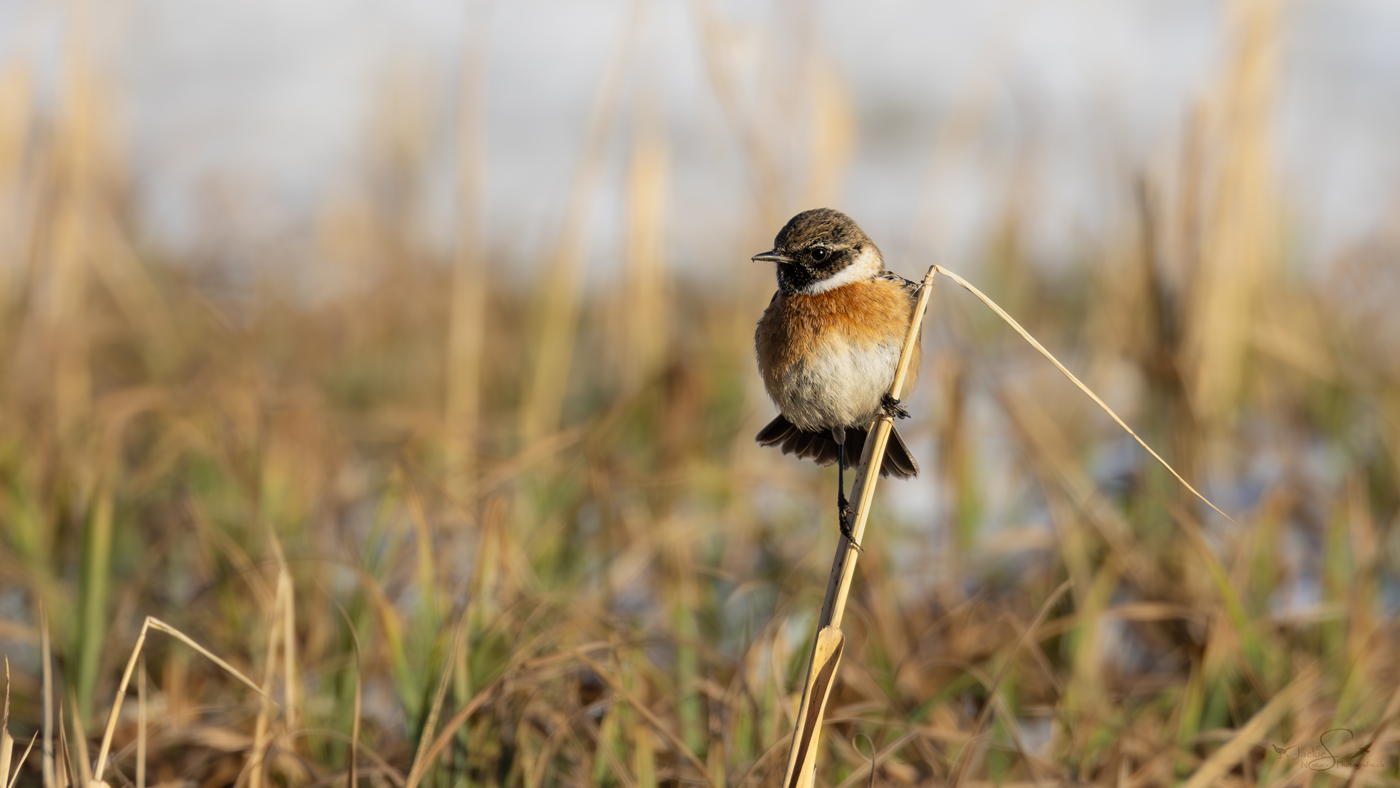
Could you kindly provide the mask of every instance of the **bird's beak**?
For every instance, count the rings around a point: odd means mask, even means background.
[[[786,255],[779,253],[776,249],[771,251],[756,255],[751,258],[754,262],[790,263],[793,262],[792,258]]]

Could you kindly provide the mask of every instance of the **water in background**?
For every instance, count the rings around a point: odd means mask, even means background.
[[[1053,262],[1089,231],[1122,218],[1129,201],[1128,176],[1140,168],[1170,169],[1192,110],[1219,69],[1229,26],[1225,4],[1198,0],[993,2],[741,3],[525,0],[507,3],[300,1],[127,0],[93,5],[92,51],[113,95],[147,225],[160,243],[179,249],[233,233],[250,249],[306,234],[322,205],[363,185],[365,153],[396,127],[409,130],[411,152],[429,162],[419,214],[425,235],[446,246],[453,217],[452,153],[461,41],[471,24],[489,25],[487,222],[490,249],[525,267],[543,255],[561,221],[588,114],[609,59],[630,46],[628,94],[653,96],[664,112],[671,174],[669,259],[699,277],[721,277],[753,252],[735,239],[763,239],[778,228],[763,226],[739,132],[718,98],[706,47],[722,52],[737,102],[779,128],[808,107],[814,79],[856,120],[845,144],[850,163],[826,189],[791,189],[787,208],[805,207],[814,194],[854,215],[884,247],[893,267],[911,274],[930,257],[969,268],[992,210],[1012,182],[1033,181],[1037,200],[1030,241],[1038,257]],[[1313,268],[1372,231],[1393,213],[1400,160],[1400,5],[1382,0],[1297,1],[1282,5],[1276,153],[1287,203],[1300,222],[1296,249]],[[68,4],[30,0],[0,1],[0,61],[30,60],[51,76],[57,73]],[[589,267],[594,281],[615,267],[623,178],[615,165],[601,181]],[[630,142],[625,110],[606,152],[619,166]],[[768,144],[807,147],[805,135],[778,132]],[[718,25],[706,44],[699,22],[707,17]],[[951,139],[955,154],[936,160],[934,150]],[[797,61],[816,69],[804,82]],[[641,24],[631,45],[623,30]]]

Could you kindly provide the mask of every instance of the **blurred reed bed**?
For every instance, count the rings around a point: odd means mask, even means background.
[[[84,782],[142,621],[154,615],[251,679],[270,701],[162,630],[147,637],[103,777],[109,784],[224,785],[771,785],[780,775],[835,526],[824,473],[758,450],[750,438],[768,412],[753,371],[749,336],[772,285],[739,256],[729,288],[692,287],[666,260],[672,193],[661,89],[647,79],[648,7],[637,3],[600,84],[547,275],[530,288],[513,285],[483,239],[485,37],[472,37],[462,59],[457,168],[459,233],[449,253],[423,243],[411,214],[428,165],[413,112],[386,112],[357,197],[327,201],[311,241],[315,265],[345,284],[314,300],[297,295],[299,277],[261,268],[251,286],[230,287],[229,271],[199,259],[170,259],[145,243],[103,93],[76,40],[53,111],[36,101],[33,76],[16,62],[0,69],[0,641],[11,662],[9,731],[22,745],[50,719],[37,754],[17,766],[21,785]],[[1076,362],[1165,456],[1236,516],[1234,525],[1213,517],[1120,437],[1056,372],[949,287],[934,295],[925,387],[910,396],[914,438],[936,438],[938,460],[916,484],[934,485],[941,506],[904,521],[878,508],[852,602],[845,670],[832,698],[819,781],[849,787],[874,778],[896,785],[1395,785],[1400,751],[1400,574],[1400,408],[1394,235],[1381,234],[1312,279],[1288,265],[1290,226],[1270,171],[1267,122],[1277,66],[1277,10],[1261,0],[1232,3],[1231,53],[1172,168],[1123,179],[1134,206],[1114,233],[1086,241],[1081,263],[1051,276],[1017,242],[1036,194],[1014,188],[978,275],[1035,334]],[[809,47],[754,86],[732,55],[733,29],[715,7],[693,4],[709,75],[753,177],[754,227],[734,248],[756,250],[793,207],[835,200],[858,124],[849,99]],[[622,278],[607,292],[582,286],[590,216],[616,135],[627,137]],[[983,113],[956,111],[939,145],[966,145]],[[789,71],[804,81],[778,121],[763,107]]]

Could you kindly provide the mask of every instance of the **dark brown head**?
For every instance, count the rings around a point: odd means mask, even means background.
[[[841,212],[826,207],[802,212],[790,219],[775,238],[774,248],[768,252],[754,256],[752,260],[776,263],[778,285],[783,292],[813,295],[853,282],[873,278],[884,270],[882,257],[878,249],[854,221]]]

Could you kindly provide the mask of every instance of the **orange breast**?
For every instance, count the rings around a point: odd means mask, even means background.
[[[902,342],[912,316],[913,304],[908,293],[893,282],[878,279],[846,285],[817,295],[779,293],[764,313],[755,334],[759,365],[769,392],[775,398],[793,366],[812,356],[822,344],[839,338],[854,346]],[[916,355],[906,390],[912,387],[918,359]]]

